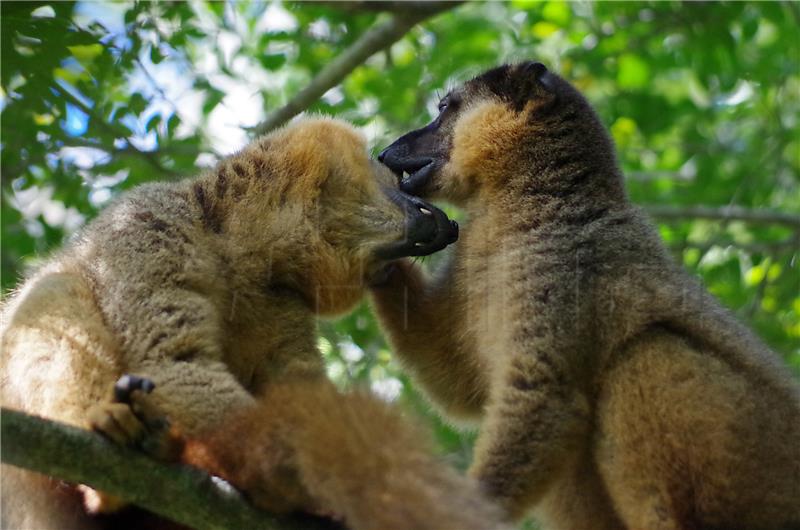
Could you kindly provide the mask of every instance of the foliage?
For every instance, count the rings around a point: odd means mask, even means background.
[[[13,287],[21,270],[58,244],[117,193],[145,181],[189,175],[242,145],[267,112],[282,105],[386,13],[360,2],[279,4],[275,3],[2,3],[2,286]],[[474,3],[458,6],[416,27],[390,48],[378,52],[310,107],[310,111],[334,114],[364,126],[376,150],[406,130],[428,121],[439,97],[456,82],[502,61],[538,58],[573,81],[591,98],[616,140],[633,200],[644,204],[725,206],[730,204],[800,213],[800,44],[796,36],[800,3],[570,3],[515,0],[509,3]],[[800,240],[797,228],[779,224],[691,219],[661,223],[662,235],[685,265],[702,278],[710,290],[736,311],[800,373]],[[343,383],[365,382],[392,398],[397,394],[431,418],[443,448],[462,467],[468,462],[471,437],[440,424],[395,364],[366,305],[340,322],[323,324],[320,342],[334,377]]]

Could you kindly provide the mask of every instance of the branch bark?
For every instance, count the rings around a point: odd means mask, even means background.
[[[351,72],[375,53],[389,46],[400,39],[415,25],[432,16],[459,4],[461,2],[443,1],[433,1],[431,2],[409,2],[405,9],[396,9],[390,19],[369,29],[318,73],[307,86],[293,97],[287,104],[273,112],[261,123],[252,129],[258,135],[264,134],[279,127],[306,109],[331,88],[337,85]]]
[[[800,229],[800,216],[792,213],[767,210],[758,210],[735,206],[712,207],[706,206],[697,206],[677,207],[657,205],[644,205],[645,210],[654,217],[662,220],[685,219],[705,219],[727,221],[742,221],[755,224],[780,224],[796,230]]]
[[[158,462],[141,453],[114,445],[93,432],[33,416],[3,407],[0,416],[2,447],[2,462],[75,483],[85,484],[124,499],[164,517],[199,530],[227,530],[233,528],[273,530],[343,530],[338,524],[318,519],[277,517],[255,509],[236,490],[223,488],[206,473],[188,466]]]

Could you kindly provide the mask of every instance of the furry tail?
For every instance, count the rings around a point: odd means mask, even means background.
[[[209,437],[188,443],[186,460],[218,474],[244,490],[255,504],[272,511],[308,510],[340,516],[352,530],[492,530],[502,528],[500,510],[479,494],[476,484],[447,467],[433,456],[424,437],[399,416],[396,410],[366,393],[340,393],[327,381],[298,381],[272,386],[258,406],[243,413]]]

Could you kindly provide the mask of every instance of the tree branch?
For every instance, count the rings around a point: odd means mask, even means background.
[[[800,246],[800,232],[795,235],[784,240],[747,243],[740,243],[730,240],[716,239],[700,242],[683,242],[672,244],[671,247],[676,250],[681,251],[688,249],[697,249],[703,254],[715,247],[719,247],[723,248],[732,247],[746,252],[752,254],[769,254],[778,255],[783,253],[796,251]]]
[[[800,229],[800,215],[777,211],[749,209],[738,206],[726,206],[720,207],[698,206],[677,207],[657,205],[644,205],[645,210],[654,217],[662,220],[685,219],[706,219],[726,221],[742,221],[755,224],[780,224],[796,230]]]
[[[258,135],[264,134],[282,125],[306,109],[331,88],[337,85],[352,71],[375,53],[389,46],[400,39],[415,25],[435,14],[455,6],[461,2],[434,1],[432,2],[409,2],[405,9],[397,9],[388,21],[373,26],[363,34],[345,50],[320,71],[305,88],[295,95],[287,104],[273,112],[261,123],[251,129]]]
[[[2,446],[2,462],[75,483],[84,484],[124,499],[164,517],[199,530],[227,530],[233,528],[273,530],[342,530],[339,525],[321,519],[276,517],[256,509],[246,502],[243,497],[232,489],[223,488],[206,473],[188,466],[158,462],[141,453],[118,446],[90,431],[32,416],[3,407],[0,415]]]
[[[349,12],[364,11],[380,12],[384,11],[399,14],[406,13],[410,11],[417,11],[434,9],[431,4],[442,3],[446,2],[432,2],[429,0],[328,0],[320,3]],[[450,3],[460,3],[455,0]]]

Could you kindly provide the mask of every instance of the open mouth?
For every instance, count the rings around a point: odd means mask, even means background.
[[[435,165],[433,159],[429,158],[421,158],[417,159],[407,160],[397,163],[386,163],[387,167],[397,176],[400,189],[406,193],[417,194],[428,182],[435,169]]]

